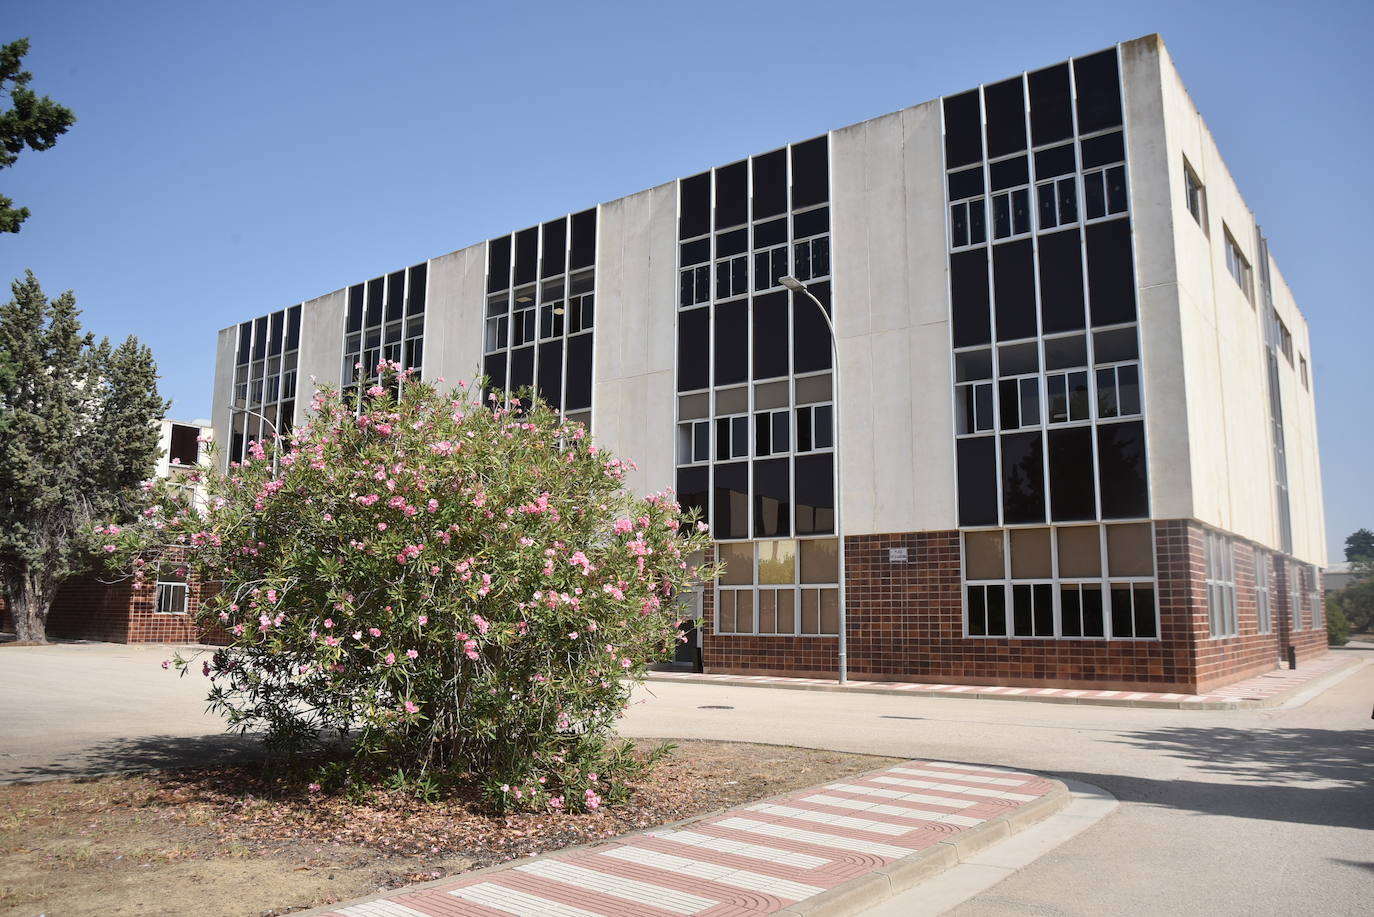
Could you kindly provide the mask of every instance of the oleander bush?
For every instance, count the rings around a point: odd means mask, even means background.
[[[448,393],[386,365],[381,384],[348,396],[322,388],[312,402],[312,420],[283,443],[250,443],[250,458],[204,480],[208,498],[198,502],[163,481],[147,484],[149,503],[138,525],[100,528],[113,563],[151,589],[157,564],[184,563],[219,589],[199,613],[231,634],[231,644],[198,663],[178,658],[183,674],[193,667],[211,680],[209,702],[236,731],[262,731],[270,749],[292,760],[314,760],[326,747],[331,757],[317,779],[325,792],[387,781],[427,795],[455,779],[477,784],[496,808],[587,810],[622,797],[626,779],[647,764],[614,739],[612,729],[648,664],[672,652],[684,611],[674,597],[714,570],[687,562],[707,544],[706,528],[681,509],[670,492],[636,499],[623,485],[630,464],[597,447],[584,430],[545,405],[483,405],[462,385]]]

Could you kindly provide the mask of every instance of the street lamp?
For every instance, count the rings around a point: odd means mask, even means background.
[[[280,438],[275,424],[263,414],[231,403],[226,406],[231,413],[231,425],[234,412],[243,413],[260,418],[271,430],[274,441],[272,455],[272,470],[273,478],[278,477],[278,461]]]
[[[841,471],[841,435],[839,406],[841,401],[841,385],[837,335],[831,317],[819,299],[799,280],[791,275],[780,278],[781,284],[793,293],[804,295],[816,306],[829,332],[832,354],[834,454],[834,471],[835,527],[838,540],[839,589],[838,642],[838,683],[847,684],[847,630],[845,572],[845,544],[841,518],[842,506],[841,489],[843,478]]]

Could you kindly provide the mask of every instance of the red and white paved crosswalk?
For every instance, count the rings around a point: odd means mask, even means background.
[[[843,686],[830,679],[690,673],[666,671],[649,673],[649,680],[677,681],[848,690],[863,693],[874,692],[936,696],[1015,698],[1021,700],[1073,701],[1077,703],[1105,705],[1152,705],[1185,708],[1233,708],[1258,706],[1278,694],[1294,689],[1351,661],[1348,655],[1331,652],[1315,659],[1303,661],[1296,670],[1281,668],[1197,695],[1164,692],[964,685],[934,683],[849,681]]]
[[[516,863],[329,911],[330,917],[738,917],[773,913],[970,830],[1041,798],[1055,786],[1049,780],[1022,772],[936,761],[919,761],[809,789],[781,798],[735,808],[683,826],[650,831],[562,854]]]

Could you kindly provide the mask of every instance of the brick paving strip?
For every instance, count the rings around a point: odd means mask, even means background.
[[[1196,695],[1143,691],[961,685],[935,683],[850,681],[841,686],[832,679],[692,673],[665,671],[649,672],[648,681],[671,681],[869,693],[1012,700],[1096,705],[1205,710],[1226,710],[1277,706],[1302,687],[1315,680],[1362,664],[1361,660],[1339,652],[1329,652],[1317,658],[1302,661],[1296,670],[1290,670],[1286,666]]]
[[[994,767],[935,761],[914,761],[629,836],[510,863],[393,892],[377,898],[304,912],[324,917],[718,917],[780,914],[792,917],[851,914],[909,888],[1054,813],[1066,805],[1070,795],[1060,781]]]

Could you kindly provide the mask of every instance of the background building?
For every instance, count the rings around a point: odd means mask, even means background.
[[[843,565],[850,675],[869,679],[1196,690],[1271,667],[1291,645],[1303,656],[1326,645],[1317,564],[1325,553],[1307,325],[1157,35],[789,145],[451,253],[221,331],[213,418],[235,457],[273,426],[287,431],[305,417],[298,380],[360,385],[381,357],[451,380],[485,375],[509,390],[530,385],[640,467],[631,484],[644,491],[671,486],[708,516],[728,571],[702,595],[704,665],[714,671],[827,675],[836,672]],[[792,274],[834,313],[839,355],[838,387],[826,324],[815,304],[781,284]]]

